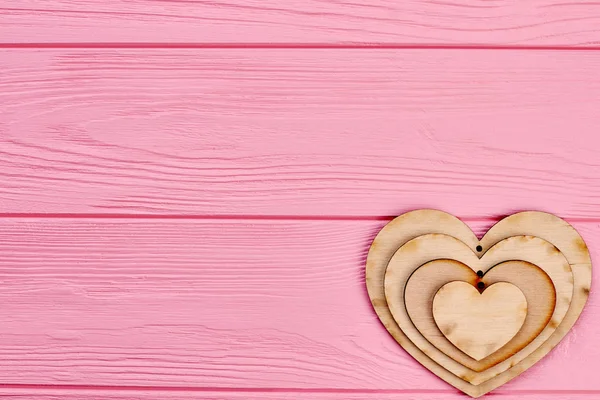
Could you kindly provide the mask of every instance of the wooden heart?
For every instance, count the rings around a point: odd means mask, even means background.
[[[479,385],[504,372],[536,350],[555,330],[567,313],[573,292],[573,276],[568,262],[562,253],[551,244],[542,239],[529,236],[516,236],[502,240],[484,253],[480,259],[463,243],[457,239],[443,234],[428,234],[412,239],[398,249],[387,266],[384,285],[387,305],[397,325],[409,339],[415,345],[435,362],[443,365],[447,370],[470,384]],[[456,279],[469,280],[463,274],[448,278],[433,290],[425,290],[431,279],[421,279],[417,285],[414,278],[420,275],[430,259],[438,260],[436,266],[441,260],[453,258],[471,270],[471,275],[479,271],[486,275],[498,266],[502,270],[506,268],[502,262],[507,259],[515,258],[536,266],[544,266],[544,273],[548,275],[560,299],[551,316],[553,323],[543,327],[544,331],[536,337],[519,335],[520,341],[513,343],[494,358],[480,362],[465,355],[460,357],[464,353],[452,354],[438,342],[433,345],[416,326],[421,319],[424,324],[429,317],[436,332],[440,330],[435,325],[430,310],[417,320],[412,321],[407,312],[409,308],[404,300],[409,284],[421,287],[420,293],[434,295],[441,285]],[[455,347],[448,341],[450,352],[455,351]],[[437,276],[449,275],[436,273]]]
[[[583,309],[589,293],[591,281],[591,262],[587,248],[583,240],[573,227],[561,219],[550,214],[539,212],[527,212],[515,214],[500,221],[479,241],[468,227],[458,219],[444,212],[432,210],[417,210],[403,215],[393,220],[382,229],[374,240],[368,254],[366,269],[366,284],[374,308],[385,327],[404,349],[422,364],[444,380],[473,397],[478,397],[503,384],[518,375],[546,355],[566,334],[573,325]],[[535,343],[536,348],[520,361],[509,365],[508,369],[486,380],[480,382],[472,379],[472,370],[457,362],[434,347],[416,330],[408,318],[409,323],[423,342],[432,347],[435,352],[425,354],[398,325],[388,306],[384,284],[388,264],[398,250],[414,238],[432,233],[440,234],[446,237],[454,238],[472,251],[473,256],[483,255],[498,242],[514,236],[528,235],[538,238],[555,246],[553,251],[560,254],[566,259],[571,270],[573,281],[572,295],[565,314],[548,338],[537,344],[534,340],[521,351]],[[514,259],[510,252],[495,251],[497,257],[502,260]],[[563,295],[556,298],[557,309],[564,302]],[[554,316],[544,330],[556,324]],[[484,373],[501,365],[500,363],[482,372]],[[431,257],[420,265],[436,258]],[[443,362],[438,360],[444,356]],[[405,278],[404,285],[410,274]],[[401,257],[398,262],[402,263]]]
[[[535,339],[539,342],[545,340],[555,329],[558,324],[548,324],[552,316],[557,321],[562,320],[566,311],[566,306],[555,308],[556,290],[550,277],[538,267],[525,261],[508,261],[496,265],[481,277],[465,264],[454,260],[436,260],[427,263],[417,269],[408,280],[405,291],[406,309],[412,322],[418,331],[435,347],[466,367],[477,372],[488,370],[486,374],[494,372],[491,367],[513,356]],[[523,327],[509,343],[482,360],[477,361],[461,352],[457,353],[453,345],[438,328],[430,311],[433,306],[433,298],[437,290],[447,282],[457,278],[474,286],[481,282],[486,287],[498,282],[510,281],[522,290],[528,302],[528,312]],[[510,366],[505,364],[503,369],[496,367],[496,374],[505,370]],[[490,376],[486,375],[481,377],[482,381]],[[547,331],[540,335],[543,330]]]
[[[496,283],[486,288],[480,293],[476,287],[464,281],[453,281],[442,286],[435,295],[433,301],[433,317],[440,331],[459,349],[476,360],[480,360],[490,355],[505,345],[521,330],[527,315],[527,301],[525,296],[518,287],[510,283],[503,282]]]

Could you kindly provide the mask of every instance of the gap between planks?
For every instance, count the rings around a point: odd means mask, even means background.
[[[104,42],[90,43],[80,42],[70,43],[64,42],[62,43],[0,43],[0,49],[270,49],[274,50],[281,49],[305,49],[309,50],[322,49],[327,50],[344,49],[355,50],[359,49],[378,50],[474,50],[511,50],[534,51],[600,51],[600,46],[581,47],[560,45],[553,46],[545,45],[501,45],[433,44],[417,43],[411,44],[391,43],[343,43],[339,44],[321,43],[166,43]]]
[[[31,218],[38,219],[42,218],[51,219],[152,219],[185,220],[253,220],[276,221],[282,220],[297,221],[389,221],[397,217],[396,215],[370,216],[336,215],[263,215],[241,214],[222,215],[198,214],[136,214],[114,213],[110,214],[96,213],[75,213],[71,214],[67,213],[0,213],[0,219],[16,219]],[[497,215],[495,216],[479,216],[457,217],[466,222],[496,222],[508,216],[509,215]],[[600,222],[600,217],[576,217],[572,218],[562,218],[568,222],[588,222],[592,223],[596,222]]]
[[[4,15],[0,24],[0,37],[5,42],[67,42],[72,40],[106,42],[197,42],[201,37],[204,42],[214,43],[247,41],[255,43],[274,42],[318,43],[325,40],[335,43],[399,43],[452,44],[463,43],[487,45],[502,44],[561,45],[585,46],[598,44],[598,13],[595,1],[534,0],[526,2],[504,0],[482,3],[478,2],[418,1],[393,2],[377,0],[367,2],[347,1],[291,0],[283,2],[275,0],[251,1],[236,0],[220,1],[182,1],[164,0],[144,1],[36,0],[20,1],[0,0],[0,12]]]
[[[0,384],[0,396],[38,393],[42,394],[61,393],[78,393],[82,395],[97,392],[108,394],[131,393],[155,393],[159,392],[170,393],[187,393],[191,395],[196,395],[201,393],[208,394],[234,395],[243,394],[295,394],[299,395],[308,394],[386,395],[394,395],[398,396],[409,395],[427,395],[434,396],[465,397],[456,390],[429,390],[417,389],[413,390],[373,389],[318,388],[259,388],[197,387],[173,386],[116,386],[84,385],[59,385],[27,384]],[[592,396],[600,394],[599,390],[513,390],[509,391],[503,390],[496,390],[493,395],[502,397],[523,396],[566,396],[570,395],[577,396]]]
[[[0,384],[0,395],[3,391],[10,390],[37,390],[48,389],[82,391],[164,391],[170,392],[219,393],[235,392],[238,393],[343,393],[366,394],[453,394],[458,392],[452,389],[444,390],[408,389],[403,390],[385,389],[359,389],[337,388],[271,388],[267,387],[257,388],[213,387],[173,386],[130,386],[98,385],[55,385],[33,384]],[[541,391],[515,391],[510,394],[517,393],[519,394],[533,392],[537,393]],[[570,391],[542,391],[540,392],[574,393]],[[585,391],[591,394],[600,393],[600,391]]]

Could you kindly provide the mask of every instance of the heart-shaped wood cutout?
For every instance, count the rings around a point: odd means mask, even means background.
[[[522,291],[513,284],[505,282],[496,283],[484,289],[481,293],[472,285],[463,281],[453,281],[442,286],[435,295],[433,301],[433,317],[440,331],[459,349],[476,360],[480,360],[490,355],[505,345],[521,330],[527,315],[527,301]]]
[[[414,326],[430,344],[463,366],[481,374],[471,374],[470,383],[478,384],[499,374],[529,354],[551,335],[564,317],[569,305],[565,300],[556,308],[556,289],[550,277],[542,269],[526,261],[509,261],[497,264],[481,277],[465,264],[455,260],[440,259],[426,263],[417,269],[411,276],[406,285],[405,294],[407,300],[404,304]],[[429,310],[433,308],[433,299],[437,290],[451,279],[459,279],[470,284],[474,287],[481,283],[487,287],[499,282],[510,281],[522,290],[528,302],[528,312],[523,327],[510,342],[481,361],[477,361],[465,354],[456,353],[453,345],[438,328]],[[565,287],[558,292],[570,290],[572,294],[572,274],[564,274],[565,281],[556,283]],[[436,358],[436,354],[429,348],[419,347],[437,362],[444,362],[443,358]],[[557,266],[561,271],[564,267],[564,257],[552,257],[559,261]],[[466,376],[464,368],[455,371],[448,368],[453,373]],[[428,239],[426,235],[412,240],[422,241]],[[530,347],[529,351],[520,352],[526,346]],[[555,278],[560,278],[564,275],[559,273]],[[551,317],[554,322],[549,324]]]
[[[524,359],[549,337],[563,320],[571,302],[573,291],[573,275],[569,264],[564,255],[551,244],[542,239],[529,236],[515,236],[502,240],[486,251],[480,259],[471,249],[458,239],[442,234],[428,234],[414,238],[398,249],[388,263],[384,283],[387,306],[398,326],[413,344],[437,363],[441,363],[450,372],[473,385],[478,385],[493,378]],[[428,331],[420,328],[427,322],[426,317],[433,321],[431,314],[431,302],[436,291],[444,284],[450,281],[459,279],[470,281],[469,276],[477,276],[475,272],[482,271],[484,281],[495,276],[489,284],[493,283],[500,272],[504,280],[517,284],[523,291],[529,286],[518,283],[520,273],[513,276],[504,273],[507,267],[504,260],[515,259],[537,266],[544,265],[542,273],[548,276],[560,301],[553,309],[552,318],[553,323],[543,327],[543,332],[533,339],[533,334],[524,335],[519,332],[519,340],[512,341],[499,352],[479,362],[461,353],[451,355],[456,349],[452,343],[436,340],[428,335]],[[409,318],[408,309],[424,304],[430,309],[416,317]],[[406,303],[404,297],[410,294],[416,298],[417,302]],[[416,297],[419,293],[432,296],[425,304],[424,298]],[[432,265],[438,266],[438,271],[426,273]],[[464,271],[452,266],[457,263],[465,266]],[[440,284],[436,287],[430,287],[431,282]],[[454,264],[442,260],[453,259]],[[437,277],[446,279],[438,282]],[[437,332],[435,322],[431,322]]]
[[[518,375],[546,355],[568,332],[579,316],[587,300],[591,283],[591,262],[586,245],[574,228],[558,217],[543,212],[526,212],[515,214],[500,221],[479,241],[468,227],[458,219],[446,213],[433,210],[418,210],[398,217],[385,226],[374,240],[367,258],[366,281],[370,298],[377,313],[386,328],[404,349],[422,364],[444,380],[473,397],[478,397],[503,384]],[[446,349],[454,358],[434,346],[432,337],[425,338],[412,322],[404,302],[404,290],[413,273],[429,262],[441,259],[455,259],[459,262],[479,273],[487,273],[494,265],[511,260],[521,260],[533,265],[530,269],[538,267],[550,276],[556,291],[556,305],[552,317],[543,329],[534,328],[541,332],[536,337],[523,341],[523,333],[526,329],[527,322],[507,344],[481,361],[491,358],[516,342],[521,349],[509,358],[500,358],[476,371],[457,361],[458,353],[474,362],[478,362],[457,349]],[[571,276],[571,288],[553,265],[561,258],[566,261],[565,273]],[[437,236],[443,238],[444,245],[440,251],[439,246],[427,248],[427,243]],[[462,252],[447,254],[453,246],[458,249],[462,246],[470,251],[471,257]],[[483,263],[486,271],[477,271],[471,264]],[[545,303],[534,299],[537,305]],[[552,254],[556,255],[552,264]],[[566,296],[568,289],[571,296]]]

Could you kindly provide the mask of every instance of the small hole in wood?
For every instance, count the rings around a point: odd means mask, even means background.
[[[479,289],[484,289],[485,285],[483,282],[479,282],[478,281],[477,286]]]
[[[484,274],[483,273],[480,269],[478,272],[477,270],[477,275],[479,278],[483,277]]]
[[[476,248],[477,251],[480,252],[482,251],[482,246],[480,245],[479,244]]]

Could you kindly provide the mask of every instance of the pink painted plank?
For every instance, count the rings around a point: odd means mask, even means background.
[[[389,336],[373,312],[364,285],[363,267],[369,242],[386,221],[342,221],[115,219],[61,219],[5,218],[0,221],[0,383],[30,385],[143,386],[199,388],[393,390],[450,390],[447,385],[419,366]],[[592,345],[600,340],[600,297],[593,289],[588,306],[573,331],[546,359],[505,387],[503,391],[599,390],[600,347]],[[591,247],[593,260],[600,258],[600,224],[582,222],[575,224]],[[476,232],[482,233],[492,222],[472,222]]]
[[[491,2],[469,1],[397,1],[373,0],[366,2],[349,2],[316,0],[264,1],[231,0],[216,2],[194,1],[65,0],[35,0],[21,1],[1,0],[0,39],[3,43],[117,42],[156,43],[186,42],[192,43],[353,43],[525,45],[599,46],[600,42],[600,9],[594,0],[571,1],[565,0],[499,0]]]
[[[6,213],[160,214],[393,216],[412,208],[441,207],[460,216],[475,217],[506,214],[521,209],[541,209],[571,218],[600,218],[600,138],[597,133],[600,122],[600,52],[452,50],[157,50],[2,50],[0,60],[0,210]]]
[[[465,395],[454,392],[418,391],[414,392],[364,391],[339,391],[335,392],[303,391],[209,391],[174,390],[138,389],[110,389],[98,388],[65,390],[49,388],[24,388],[22,389],[0,389],[0,396],[19,399],[56,400],[94,400],[98,399],[115,400],[185,400],[189,399],[216,400],[375,400],[462,400],[469,399]],[[487,396],[496,400],[508,400],[537,399],[541,398],[555,400],[595,400],[599,393],[571,393],[546,391],[532,392],[521,392],[517,394],[503,393],[499,391]]]

